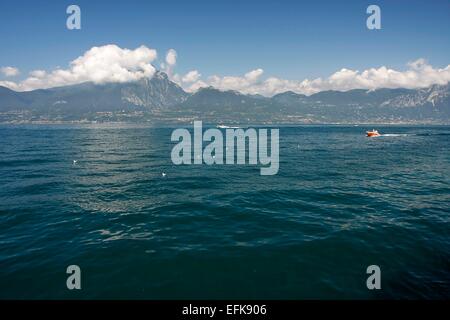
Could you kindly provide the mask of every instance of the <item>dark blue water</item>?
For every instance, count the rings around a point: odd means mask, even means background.
[[[170,158],[172,129],[109,125],[91,126],[1,126],[0,134],[0,298],[147,298],[152,299],[179,298],[274,298],[305,299],[450,298],[450,127],[377,127],[380,131],[392,135],[366,139],[364,133],[367,127],[318,126],[286,127],[280,129],[280,171],[276,176],[259,176],[259,166],[174,166]],[[66,267],[72,264],[80,265],[82,272],[82,291],[66,290]],[[382,273],[380,291],[369,291],[366,286],[366,267],[373,264],[379,265]]]

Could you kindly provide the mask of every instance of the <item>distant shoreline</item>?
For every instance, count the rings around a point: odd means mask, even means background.
[[[251,126],[255,127],[259,127],[263,126],[267,127],[274,126],[286,127],[307,126],[341,126],[345,127],[360,126],[450,126],[450,123],[426,122],[399,122],[391,123],[387,122],[347,123],[301,123],[249,123],[223,122],[219,123],[205,122],[205,126],[212,127],[222,124],[233,126],[242,126],[243,128]],[[78,121],[31,121],[29,122],[0,122],[0,126],[43,126],[50,125],[54,126],[63,125],[61,126],[68,125],[93,126],[97,125],[99,126],[106,125],[104,126],[117,125],[149,127],[166,127],[190,125],[194,122],[190,121],[186,122],[120,122],[110,121],[112,122]]]

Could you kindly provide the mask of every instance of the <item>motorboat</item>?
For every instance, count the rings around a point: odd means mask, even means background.
[[[374,129],[370,131],[366,131],[367,137],[376,137],[380,136],[380,133],[376,130]]]

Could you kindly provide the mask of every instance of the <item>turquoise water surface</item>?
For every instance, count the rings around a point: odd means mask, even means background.
[[[63,299],[69,298],[208,299],[309,299],[450,298],[450,126],[398,126],[377,127],[385,136],[366,139],[364,132],[373,127],[357,126],[304,126],[280,128],[280,169],[276,176],[261,176],[259,165],[174,166],[170,160],[172,128],[153,128],[131,125],[42,126],[2,125],[0,132],[0,298]],[[66,267],[72,264],[79,265],[82,271],[82,291],[69,291],[66,287]],[[382,273],[382,290],[372,292],[366,288],[366,267],[373,264],[379,265]]]

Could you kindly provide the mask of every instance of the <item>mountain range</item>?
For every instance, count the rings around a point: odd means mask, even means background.
[[[166,74],[158,71],[152,78],[145,78],[135,82],[98,84],[88,83],[24,92],[18,92],[0,86],[0,122],[102,121],[128,121],[166,123],[189,122],[197,119],[212,123],[244,124],[249,123],[271,124],[316,123],[450,123],[450,84],[436,85],[421,89],[385,89],[369,90],[357,89],[344,92],[338,91],[324,91],[308,96],[289,91],[270,97],[258,95],[248,95],[235,91],[221,91],[212,87],[203,88],[194,93],[185,92],[180,86],[170,80]]]

